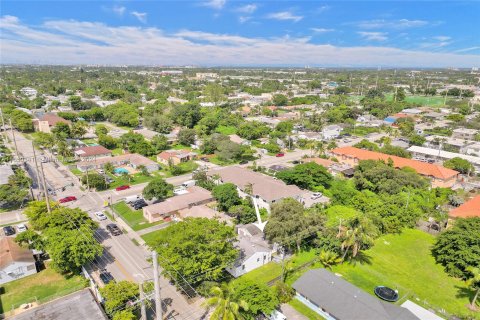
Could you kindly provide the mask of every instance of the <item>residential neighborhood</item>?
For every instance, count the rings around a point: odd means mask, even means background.
[[[478,38],[480,5],[475,2],[305,1],[108,1],[30,2],[9,0],[2,2],[0,88],[0,319],[212,320],[480,320],[480,82]]]

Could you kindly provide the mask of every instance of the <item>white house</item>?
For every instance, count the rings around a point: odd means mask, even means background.
[[[20,92],[25,95],[29,97],[35,97],[37,94],[38,93],[36,89],[28,87],[23,87],[25,88],[20,89]]]
[[[35,262],[32,251],[21,247],[14,241],[14,238],[8,237],[0,237],[0,285],[16,280],[23,277],[37,273]]]
[[[337,125],[329,125],[322,129],[322,136],[324,140],[331,140],[339,137],[341,132],[343,129],[341,126]]]
[[[238,237],[238,241],[236,245],[240,250],[240,255],[237,259],[232,267],[226,268],[229,273],[236,277],[238,277],[257,268],[262,266],[272,260],[272,254],[276,251],[272,248],[271,248],[267,241],[263,239],[263,233],[255,224],[249,224],[245,225],[241,225],[237,226]]]

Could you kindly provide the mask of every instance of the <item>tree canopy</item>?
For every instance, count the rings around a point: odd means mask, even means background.
[[[173,185],[170,184],[166,182],[163,178],[159,177],[157,177],[148,183],[148,184],[143,190],[143,197],[148,200],[155,198],[159,200],[163,200],[163,199],[173,195]]]
[[[299,164],[291,169],[286,170],[279,172],[276,176],[288,184],[294,184],[301,188],[306,189],[312,190],[318,187],[323,187],[328,188],[332,181],[332,176],[325,167],[313,162],[307,162],[309,163]]]

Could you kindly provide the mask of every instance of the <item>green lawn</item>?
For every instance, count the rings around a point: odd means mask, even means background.
[[[442,96],[431,96],[411,95],[407,95],[405,101],[410,103],[419,104],[425,106],[435,106],[440,107],[444,105],[444,97]],[[355,101],[359,101],[364,97],[362,96],[354,95],[349,97],[351,98],[350,99]],[[391,101],[393,98],[393,94],[386,94],[385,96],[387,101]],[[448,104],[449,98],[447,98],[447,106]]]
[[[120,216],[132,229],[136,231],[144,229],[158,224],[163,223],[163,221],[152,223],[148,223],[148,221],[144,218],[142,210],[132,210],[124,201],[113,204],[112,207],[116,214]]]
[[[365,136],[371,133],[376,133],[381,131],[380,128],[366,127],[359,126],[355,126],[355,128],[345,128],[342,132],[342,134],[349,134],[357,136]]]
[[[156,241],[156,240],[160,238],[163,230],[157,230],[159,231],[155,231],[142,235],[141,237],[146,243],[147,245],[152,246]]]
[[[463,293],[465,286],[463,281],[448,276],[440,265],[436,264],[430,252],[430,248],[434,241],[434,237],[419,230],[405,230],[401,235],[387,235],[377,239],[375,245],[372,249],[365,251],[365,256],[368,263],[345,264],[334,267],[333,271],[342,275],[347,280],[372,294],[375,286],[384,285],[398,289],[401,297],[400,304],[409,299],[428,308],[439,310],[443,308],[449,313],[464,316],[470,314],[465,306],[469,300]],[[475,319],[480,319],[480,313],[476,313]]]
[[[304,304],[303,303],[296,299],[292,299],[289,303],[289,305],[309,319],[316,320],[323,320],[324,318],[322,317],[317,313],[312,310]]]
[[[37,274],[14,281],[8,283],[0,287],[1,292],[0,301],[0,314],[11,310],[12,306],[17,309],[21,304],[37,301],[43,303],[79,290],[86,286],[86,280],[80,276],[74,276],[66,278],[47,266],[47,269],[43,270]]]
[[[222,134],[227,135],[231,135],[236,134],[237,130],[237,128],[233,126],[220,126],[216,128],[216,132]]]
[[[127,177],[108,174],[114,181],[109,185],[109,189],[114,189],[117,187],[124,185],[133,185],[148,182],[154,179],[157,174],[158,176],[158,174],[154,172],[154,173],[150,174],[150,176],[146,176],[141,173],[137,173],[132,175],[130,175],[130,181]]]

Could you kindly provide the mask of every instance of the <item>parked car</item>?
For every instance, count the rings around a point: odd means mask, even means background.
[[[17,228],[18,233],[19,233],[23,232],[27,230],[27,226],[24,224],[20,224],[16,226]]]
[[[113,281],[115,281],[114,277],[112,276],[110,272],[109,273],[106,269],[102,269],[99,275],[99,276],[101,280],[104,284],[107,284]]]
[[[65,203],[77,200],[78,199],[74,196],[68,196],[59,200],[60,203]]]
[[[107,216],[102,212],[104,211],[98,211],[100,212],[95,212],[94,214],[100,222],[101,221],[106,220],[107,218]]]
[[[125,197],[124,201],[128,204],[133,203],[141,199],[142,198],[138,195],[131,195],[133,196],[129,196]]]
[[[122,234],[122,232],[119,227],[115,224],[108,224],[106,227],[109,232],[114,236],[117,236]]]
[[[238,163],[241,165],[248,164],[248,161],[247,160],[243,160]]]
[[[141,199],[139,200],[138,200],[133,203],[132,202],[132,207],[136,210],[142,209],[144,207],[149,205],[144,201],[146,200]]]
[[[301,162],[299,160],[295,160],[291,162],[294,164],[298,164]]]
[[[128,185],[123,185],[118,187],[114,190],[119,191],[126,190],[130,188],[130,186]]]
[[[321,198],[323,194],[320,192],[316,192],[311,195],[311,199],[314,200]]]
[[[4,228],[3,226],[3,231],[5,235],[6,236],[10,236],[15,234],[16,233],[14,228],[11,226],[5,226]]]
[[[202,157],[199,159],[205,162],[210,162],[210,160],[206,157]]]
[[[283,157],[284,155],[284,153],[278,153],[277,152],[276,157]]]

